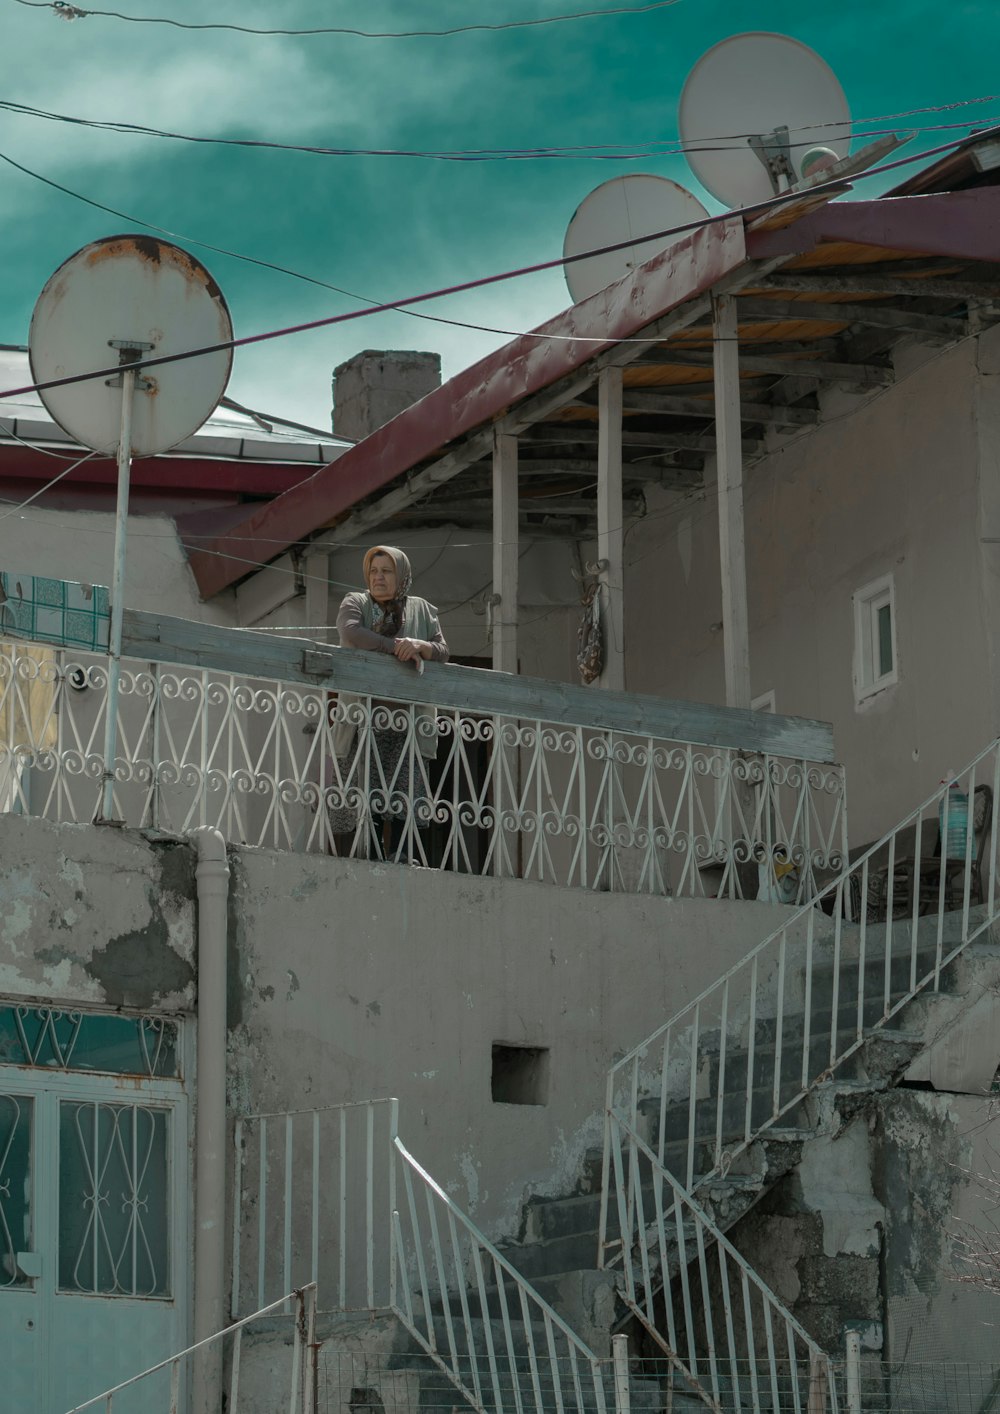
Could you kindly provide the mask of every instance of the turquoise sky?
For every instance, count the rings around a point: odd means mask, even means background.
[[[0,98],[73,117],[134,123],[191,135],[348,147],[434,149],[646,144],[676,140],[677,101],[686,73],[707,47],[740,30],[767,29],[790,34],[817,49],[838,74],[857,120],[920,107],[964,103],[1000,92],[998,0],[842,0],[836,4],[686,0],[659,10],[448,38],[367,39],[344,36],[281,37],[187,30],[91,15],[67,22],[49,9],[0,0]],[[632,162],[585,160],[445,162],[398,157],[329,157],[186,143],[89,129],[0,111],[0,154],[85,196],[170,230],[204,260],[225,290],[239,335],[358,307],[357,300],[199,248],[197,240],[280,265],[378,301],[557,256],[572,211],[594,185],[622,171],[650,171],[685,183],[717,211],[678,156]],[[332,367],[360,348],[435,348],[451,375],[505,339],[395,313],[239,353],[229,393],[258,407],[328,427]],[[628,0],[216,0],[113,0],[124,15],[266,27],[342,26],[384,31],[528,19],[626,5]],[[0,163],[0,342],[24,343],[34,299],[54,267],[88,240],[134,227]],[[449,318],[518,331],[568,304],[562,275],[554,272],[444,301],[433,310]],[[900,120],[897,126],[1000,122],[1000,97],[984,103]],[[964,134],[963,129],[920,133],[906,153]],[[858,194],[876,193],[889,178],[859,183]]]

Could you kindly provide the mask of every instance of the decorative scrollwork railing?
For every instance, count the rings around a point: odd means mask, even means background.
[[[434,704],[432,675],[406,683],[406,700],[389,701],[381,689],[386,665],[372,660],[371,695],[218,671],[125,661],[122,675],[114,778],[117,813],[130,825],[178,831],[210,823],[232,841],[283,849],[390,858],[426,866],[610,891],[754,898],[773,883],[775,859],[781,859],[787,902],[801,901],[813,891],[817,873],[840,869],[846,829],[842,767],[754,749],[749,713],[746,747],[682,741],[602,725],[600,693],[590,694],[591,714],[574,709],[572,721],[546,719],[538,696],[557,702],[567,689],[514,678],[507,683],[510,709]],[[107,680],[103,660],[27,643],[0,644],[0,809],[73,822],[94,818],[101,786]],[[471,673],[477,685],[497,680],[490,673]],[[417,682],[427,701],[414,700]]]

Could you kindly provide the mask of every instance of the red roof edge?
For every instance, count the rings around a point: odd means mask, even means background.
[[[641,331],[645,326],[707,290],[746,259],[743,219],[736,217],[693,232],[621,280],[502,347],[446,382],[301,484],[281,495],[204,549],[191,554],[190,563],[203,598],[208,599],[248,573],[247,560],[268,563],[293,544],[471,430],[498,418],[517,402],[581,368],[598,353]]]

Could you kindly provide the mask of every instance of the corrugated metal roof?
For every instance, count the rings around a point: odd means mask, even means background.
[[[302,430],[271,425],[269,430],[247,414],[220,405],[198,432],[163,455],[176,456],[216,457],[229,460],[301,463],[329,465],[352,444],[331,434],[321,439]],[[0,400],[0,442],[19,439],[34,444],[58,446],[77,445],[50,417],[37,394],[24,394],[12,399]],[[27,351],[22,346],[0,346],[0,386],[20,386],[31,380]]]

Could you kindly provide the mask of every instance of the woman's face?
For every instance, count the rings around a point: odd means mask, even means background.
[[[398,584],[398,577],[395,563],[391,556],[384,554],[378,554],[372,558],[369,570],[369,591],[373,599],[379,603],[387,603],[395,598]]]

